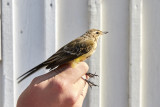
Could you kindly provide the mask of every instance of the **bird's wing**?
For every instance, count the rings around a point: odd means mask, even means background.
[[[78,39],[76,40],[71,42],[65,46],[63,50],[67,53],[69,53],[71,55],[75,55],[79,57],[80,56],[87,53],[93,48],[94,42],[93,40],[87,40],[89,39],[86,40]]]
[[[45,68],[50,69],[48,68],[53,68],[59,65],[66,63],[87,53],[91,50],[92,50],[94,43],[94,41],[90,40],[84,40],[86,41],[79,39],[75,39],[77,40],[72,41],[60,49],[53,55],[44,62],[44,64],[49,65]]]

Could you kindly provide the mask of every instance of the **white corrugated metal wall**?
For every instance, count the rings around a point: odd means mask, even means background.
[[[59,48],[71,40],[81,35],[89,28],[97,28],[109,32],[108,36],[104,36],[99,40],[99,44],[96,53],[87,61],[90,67],[90,72],[97,73],[101,77],[91,80],[100,85],[91,89],[90,88],[83,107],[160,107],[159,97],[160,98],[160,48],[159,50],[160,42],[160,19],[160,4],[159,0],[123,0],[119,1],[115,0],[66,0],[68,1],[57,0],[2,0],[2,60],[0,63],[0,107],[11,107],[16,104],[17,97],[24,90],[34,77],[47,71],[42,70],[30,77],[21,84],[17,84],[16,77],[25,72],[47,58]]]

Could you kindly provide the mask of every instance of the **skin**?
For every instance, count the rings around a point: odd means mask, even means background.
[[[85,74],[86,74],[89,68],[87,64],[84,62],[80,62],[73,68],[69,65],[63,65],[52,71],[48,73],[35,78],[31,83],[20,96],[17,103],[17,107],[82,107],[82,105],[88,89],[88,84],[80,77],[84,76],[83,77],[88,79]],[[59,73],[56,76],[55,75],[54,77],[55,73]]]

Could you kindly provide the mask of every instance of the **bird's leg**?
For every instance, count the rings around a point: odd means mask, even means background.
[[[86,73],[86,75],[90,77],[91,78],[92,78],[96,76],[100,77],[98,75],[97,76],[95,72],[95,74],[90,73]]]
[[[80,77],[84,80],[84,82],[85,80],[92,89],[92,86],[99,86],[90,81],[82,77]]]

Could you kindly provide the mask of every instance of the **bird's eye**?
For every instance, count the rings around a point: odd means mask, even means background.
[[[96,34],[99,34],[99,32],[96,32]]]

